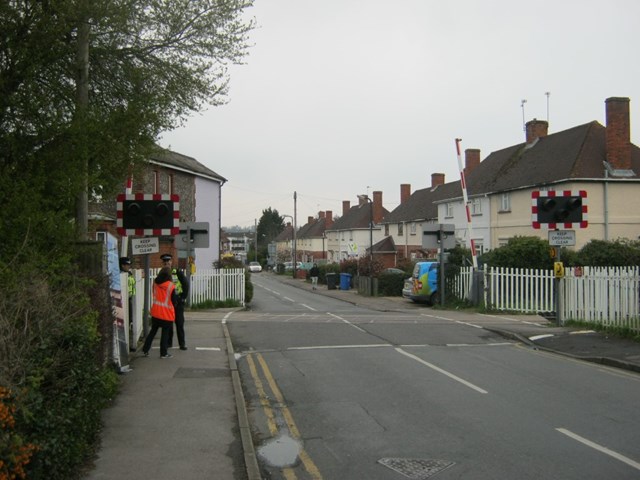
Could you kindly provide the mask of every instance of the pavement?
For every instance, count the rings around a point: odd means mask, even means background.
[[[140,351],[130,354],[130,372],[121,375],[121,389],[111,406],[104,411],[100,446],[92,465],[88,466],[82,478],[89,480],[122,479],[142,477],[158,480],[181,479],[259,480],[261,477],[251,436],[234,350],[227,330],[226,317],[235,309],[220,309],[201,312],[186,312],[186,330],[188,350],[171,349],[172,359],[159,359],[159,333],[149,356],[145,358]],[[540,315],[487,315],[484,328],[531,347],[630,371],[640,372],[640,343],[581,328],[558,327]],[[413,303],[401,297],[369,297],[360,295],[354,290],[328,290],[326,285],[319,285],[316,293],[337,298],[355,305],[386,312],[417,311],[467,321],[477,313],[453,310],[439,310]],[[280,281],[302,289],[312,290],[309,282],[273,275]]]

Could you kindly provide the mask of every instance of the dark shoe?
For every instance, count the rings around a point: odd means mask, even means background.
[[[144,351],[142,352],[144,357],[148,357],[149,356],[149,352],[148,351]]]
[[[172,354],[166,353],[168,354],[162,355],[160,357],[161,359],[172,358]]]
[[[187,346],[184,345],[179,347],[181,351],[182,350],[186,350],[188,349]]]

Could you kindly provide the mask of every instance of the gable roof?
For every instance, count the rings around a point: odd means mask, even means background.
[[[580,179],[584,180],[605,178],[606,146],[606,128],[597,122],[592,122],[539,138],[532,144],[521,143],[492,153],[483,161],[466,177],[469,195],[486,194],[551,184]],[[631,179],[640,180],[640,149],[632,143],[632,168],[635,174]]]
[[[224,184],[228,180],[208,168],[193,158],[162,148],[158,148],[154,153],[149,156],[149,163],[153,163],[173,169],[185,172]]]
[[[396,253],[396,248],[394,240],[392,236],[387,236],[373,245],[372,250],[375,253]],[[366,250],[367,252],[371,249],[367,248]]]
[[[309,222],[299,229],[297,234],[297,238],[303,239],[318,238],[322,238],[326,230],[327,218],[322,217],[320,218],[316,218]]]
[[[442,199],[462,195],[459,179],[458,181],[438,185],[415,191],[408,199],[397,207],[390,213],[386,215],[381,223],[385,224],[396,223],[400,223],[408,221],[422,221],[437,220],[438,215],[436,202]]]
[[[331,227],[326,229],[328,231],[350,230],[359,229],[369,229],[369,223],[371,214],[370,203],[366,201],[366,203],[359,204],[352,207],[341,217],[335,221]],[[382,213],[384,218],[389,212],[382,206]]]
[[[279,235],[275,237],[274,242],[285,242],[292,241],[293,239],[293,228],[291,224],[287,224],[283,230]]]

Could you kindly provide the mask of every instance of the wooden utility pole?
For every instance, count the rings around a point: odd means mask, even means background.
[[[89,102],[89,45],[90,27],[87,9],[89,4],[83,1],[79,15],[76,57],[76,109],[74,121],[75,138],[76,142],[74,153],[77,157],[80,164],[81,184],[76,201],[76,225],[78,240],[84,241],[88,239],[88,151],[86,133],[86,119]]]

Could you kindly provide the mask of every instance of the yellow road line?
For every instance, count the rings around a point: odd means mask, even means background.
[[[258,353],[256,355],[265,377],[276,399],[282,406],[282,412],[292,437],[298,440],[301,438],[300,433],[290,412],[285,403],[284,398],[271,373],[262,355]],[[323,480],[319,470],[305,450],[302,447],[299,453],[299,457],[305,468],[314,480]]]
[[[267,418],[267,422],[271,435],[275,437],[278,433],[278,430],[273,411],[270,405],[265,391],[264,390],[262,382],[259,377],[254,360],[251,355],[247,355],[247,359],[250,371],[258,393],[262,407]]]

